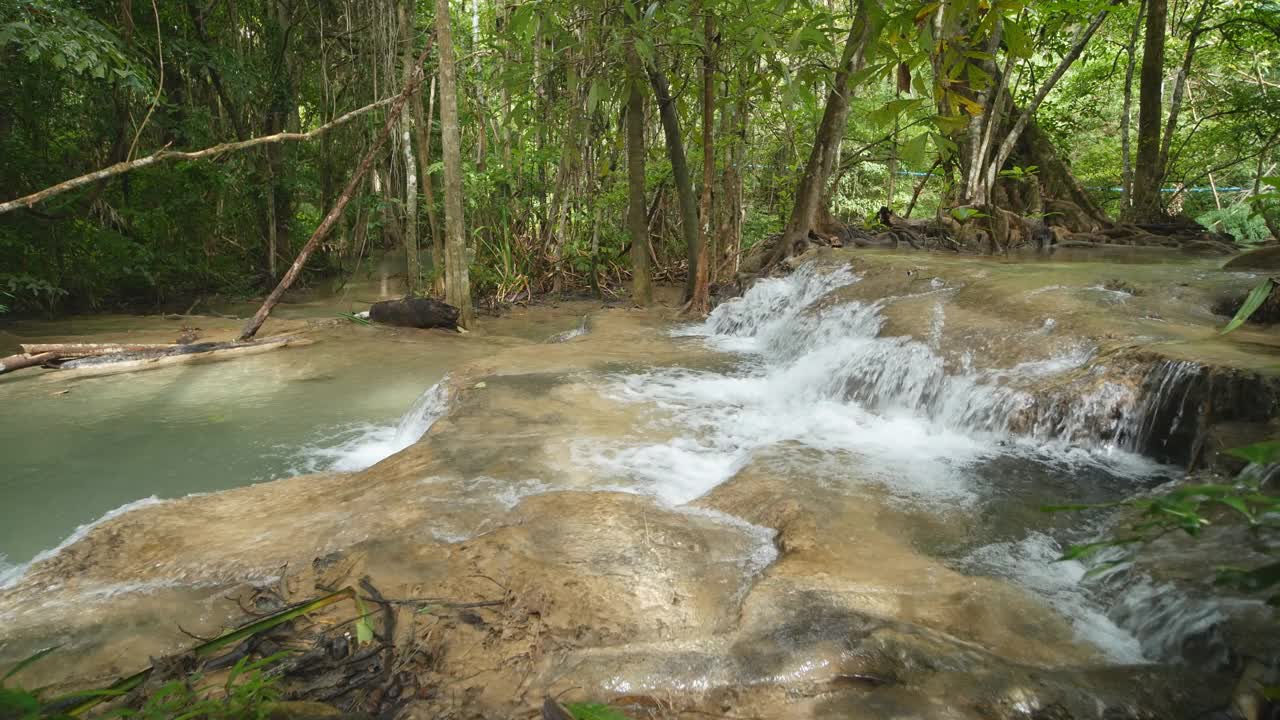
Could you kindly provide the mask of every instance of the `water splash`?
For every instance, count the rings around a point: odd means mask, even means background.
[[[39,552],[28,564],[14,565],[0,562],[0,590],[6,590],[17,584],[31,567],[58,554],[68,547],[84,538],[94,528],[115,518],[137,509],[159,504],[164,501],[155,496],[152,496],[131,502],[109,511],[97,519],[81,525],[60,543],[56,547]],[[0,554],[0,561],[5,561],[4,556]]]
[[[421,394],[395,425],[358,424],[342,427],[320,438],[308,446],[295,451],[289,474],[294,475],[328,471],[341,472],[353,472],[365,469],[417,442],[447,410],[449,401],[448,390],[449,377],[447,376]]]
[[[977,367],[972,356],[944,357],[945,303],[934,302],[926,337],[884,336],[884,308],[895,298],[859,303],[840,291],[860,279],[846,268],[824,274],[807,265],[788,277],[761,281],[743,296],[717,308],[704,323],[678,329],[674,334],[699,339],[739,359],[729,372],[673,368],[615,376],[605,392],[617,400],[652,407],[647,430],[664,440],[603,443],[584,438],[574,449],[577,461],[598,467],[602,479],[618,489],[649,494],[672,506],[692,502],[763,456],[782,463],[783,469],[836,487],[872,483],[888,490],[893,500],[926,509],[974,506],[1004,492],[999,460],[1011,458],[1057,477],[1099,476],[1112,483],[1146,482],[1159,468],[1120,446],[1138,407],[1136,384],[1099,363],[1092,343],[1058,344],[1056,354],[1003,367]],[[1079,636],[1119,662],[1141,662],[1145,656],[1139,641],[1112,621],[1092,591],[1079,583],[1086,571],[1077,563],[1052,563],[1062,553],[1058,539],[1034,531],[1022,538],[979,545],[958,562],[971,571],[1000,576],[1021,584],[1071,620]],[[1056,324],[1047,318],[1038,332],[1052,333]],[[952,292],[936,286],[923,295]]]
[[[1020,541],[993,543],[973,551],[960,562],[961,567],[971,572],[1007,578],[1031,589],[1062,615],[1070,619],[1077,637],[1101,649],[1110,660],[1121,663],[1139,663],[1163,656],[1146,652],[1141,642],[1114,618],[1108,616],[1098,598],[1094,598],[1092,588],[1084,583],[1087,568],[1078,561],[1055,562],[1062,554],[1062,547],[1051,537],[1043,533],[1033,532]]]

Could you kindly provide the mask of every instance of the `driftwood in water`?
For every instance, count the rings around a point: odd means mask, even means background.
[[[59,356],[55,353],[51,352],[45,352],[36,354],[26,353],[14,355],[0,359],[0,374],[11,372],[29,367],[37,366],[47,362],[55,361]]]
[[[456,329],[460,313],[458,308],[432,298],[403,298],[405,299],[377,302],[372,305],[369,312],[370,321],[405,327]]]
[[[63,358],[70,358],[117,354],[135,352],[159,352],[169,350],[175,346],[168,344],[135,344],[113,343],[26,343],[19,345],[26,354],[53,353]]]
[[[84,357],[65,361],[58,365],[61,371],[74,374],[78,377],[106,375],[146,370],[180,364],[188,364],[217,361],[266,352],[286,347],[310,344],[311,340],[295,336],[278,336],[247,342],[201,343],[165,346],[165,350],[155,351],[132,352]]]

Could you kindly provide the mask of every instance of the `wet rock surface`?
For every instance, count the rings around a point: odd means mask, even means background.
[[[834,287],[817,280],[803,303],[780,293],[767,313],[727,319],[736,331],[672,338],[662,317],[624,309],[596,312],[589,333],[561,343],[513,345],[454,369],[446,383],[447,409],[418,442],[362,472],[311,475],[155,504],[107,520],[0,592],[4,663],[56,641],[78,662],[33,667],[22,678],[29,683],[71,683],[123,674],[246,617],[238,598],[261,586],[288,598],[309,597],[367,576],[387,598],[439,598],[400,610],[397,645],[423,654],[416,687],[431,688],[403,706],[405,717],[533,717],[545,696],[612,702],[638,717],[1198,718],[1229,705],[1239,667],[1168,654],[1123,655],[1139,642],[1105,618],[1107,608],[1075,590],[1080,578],[1049,562],[1080,530],[1036,508],[1061,494],[1085,500],[1115,499],[1149,487],[1157,470],[1107,460],[1141,434],[1178,444],[1254,431],[1266,418],[1274,338],[1250,330],[1239,339],[1219,340],[1196,275],[1170,298],[1160,285],[1173,270],[1145,268],[1108,287],[1116,268],[1028,267],[933,256],[843,253],[817,258],[828,269],[849,263],[862,280]],[[1203,357],[1204,392],[1161,391],[1158,364],[1185,362]],[[1182,429],[1173,406],[1195,404],[1211,422]],[[724,354],[750,339],[750,352]]]

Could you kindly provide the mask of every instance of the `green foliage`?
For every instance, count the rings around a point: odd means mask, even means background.
[[[1212,231],[1229,234],[1241,245],[1253,245],[1264,241],[1271,236],[1261,215],[1251,211],[1253,206],[1245,204],[1234,204],[1219,209],[1215,208],[1198,216],[1195,220]]]
[[[1186,485],[1155,497],[1139,497],[1101,505],[1064,505],[1043,507],[1045,512],[1076,511],[1099,508],[1127,508],[1134,516],[1117,535],[1094,542],[1070,546],[1058,561],[1090,559],[1105,550],[1122,549],[1148,543],[1168,533],[1174,532],[1196,537],[1213,524],[1208,514],[1214,508],[1225,508],[1243,520],[1251,533],[1260,540],[1258,546],[1270,554],[1275,554],[1273,539],[1280,526],[1280,497],[1262,491],[1259,473],[1246,471],[1236,483],[1230,485],[1214,484]],[[1217,583],[1249,592],[1266,592],[1280,584],[1280,561],[1252,569],[1224,566],[1218,568]],[[1252,463],[1251,467],[1265,467],[1280,463],[1280,440],[1273,440],[1229,451],[1234,455]],[[1090,572],[1097,572],[1126,561],[1129,555],[1121,559],[1098,563]],[[1270,604],[1280,605],[1280,592],[1269,597]]]
[[[25,63],[42,65],[59,73],[78,75],[90,80],[117,83],[122,89],[141,94],[149,90],[143,78],[144,73],[134,58],[130,57],[119,37],[102,23],[71,4],[52,0],[17,0],[0,13],[0,47],[12,46]]]
[[[620,711],[604,704],[596,703],[570,703],[565,706],[575,720],[629,720],[628,716]]]
[[[142,707],[137,709],[119,708],[111,711],[107,716],[143,720],[264,720],[271,715],[271,704],[281,699],[273,678],[263,673],[263,669],[282,658],[282,653],[251,662],[246,657],[237,662],[224,682],[218,685],[199,685],[204,678],[199,674],[165,684],[148,696]]]

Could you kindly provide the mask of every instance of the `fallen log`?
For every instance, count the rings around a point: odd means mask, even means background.
[[[40,343],[28,344],[24,343],[20,346],[25,354],[54,353],[64,358],[68,358],[138,352],[163,351],[175,347],[171,344],[131,344],[109,343]]]
[[[57,353],[51,352],[46,352],[35,354],[28,353],[14,355],[0,359],[0,374],[11,372],[29,367],[37,366],[47,362],[53,361],[59,357]]]
[[[59,377],[72,375],[76,377],[99,376],[147,370],[181,364],[193,364],[218,361],[266,352],[290,346],[299,346],[311,344],[311,340],[295,336],[278,336],[249,342],[203,343],[198,344],[166,346],[165,351],[134,352],[86,357],[68,360],[59,365]]]

